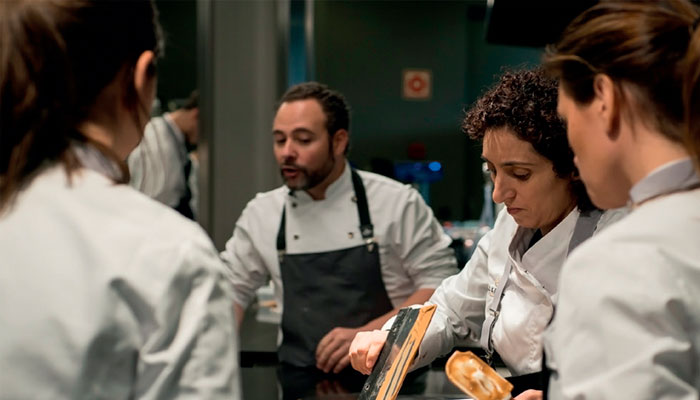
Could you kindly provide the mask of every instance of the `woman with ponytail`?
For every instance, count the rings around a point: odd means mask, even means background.
[[[633,210],[627,217],[581,245],[566,261],[560,278],[559,301],[555,316],[545,335],[546,364],[552,371],[548,396],[553,399],[697,399],[700,394],[700,189],[700,184],[691,156],[698,155],[698,85],[700,46],[699,11],[687,0],[662,0],[650,2],[604,1],[583,13],[568,26],[558,44],[548,49],[544,66],[560,80],[558,110],[567,123],[568,136],[580,173],[593,203],[602,209],[630,204]]]
[[[0,371],[0,398],[64,399],[91,398],[239,398],[237,348],[230,289],[222,278],[224,269],[210,240],[197,225],[123,184],[129,180],[125,159],[142,137],[156,89],[156,60],[163,46],[155,8],[150,1],[46,0],[0,0]]]

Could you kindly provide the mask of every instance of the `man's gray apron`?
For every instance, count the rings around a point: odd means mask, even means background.
[[[283,313],[281,327],[283,335],[282,343],[278,351],[279,361],[299,367],[316,366],[315,352],[319,341],[334,327],[359,327],[393,309],[382,280],[378,250],[378,246],[375,242],[364,186],[356,170],[351,170],[352,179],[360,222],[360,231],[365,244],[359,246],[341,250],[316,253],[286,254],[285,210],[283,209],[277,242],[283,288]]]

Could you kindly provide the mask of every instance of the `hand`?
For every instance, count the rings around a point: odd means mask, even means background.
[[[380,354],[388,335],[388,331],[375,330],[368,332],[359,332],[350,346],[349,353],[350,361],[354,369],[366,375],[370,374]]]
[[[323,337],[319,343],[316,350],[316,367],[326,373],[332,371],[337,374],[350,364],[349,353],[350,344],[358,331],[359,333],[360,328],[348,328],[336,327]]]
[[[513,400],[542,400],[543,398],[543,392],[538,390],[534,390],[530,389],[523,392],[519,395],[514,398]]]

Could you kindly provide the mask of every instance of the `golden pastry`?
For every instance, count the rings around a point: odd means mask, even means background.
[[[464,352],[456,351],[448,360],[445,368],[448,379],[464,392],[472,397],[476,400],[506,400],[511,398],[510,392],[513,388],[512,384],[502,377],[492,368],[482,360],[471,352]]]

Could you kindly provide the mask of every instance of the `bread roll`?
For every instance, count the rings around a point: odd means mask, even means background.
[[[511,398],[510,393],[514,386],[502,377],[492,368],[482,360],[471,352],[464,352],[456,351],[448,360],[445,368],[448,379],[464,392],[476,400],[506,400]]]

